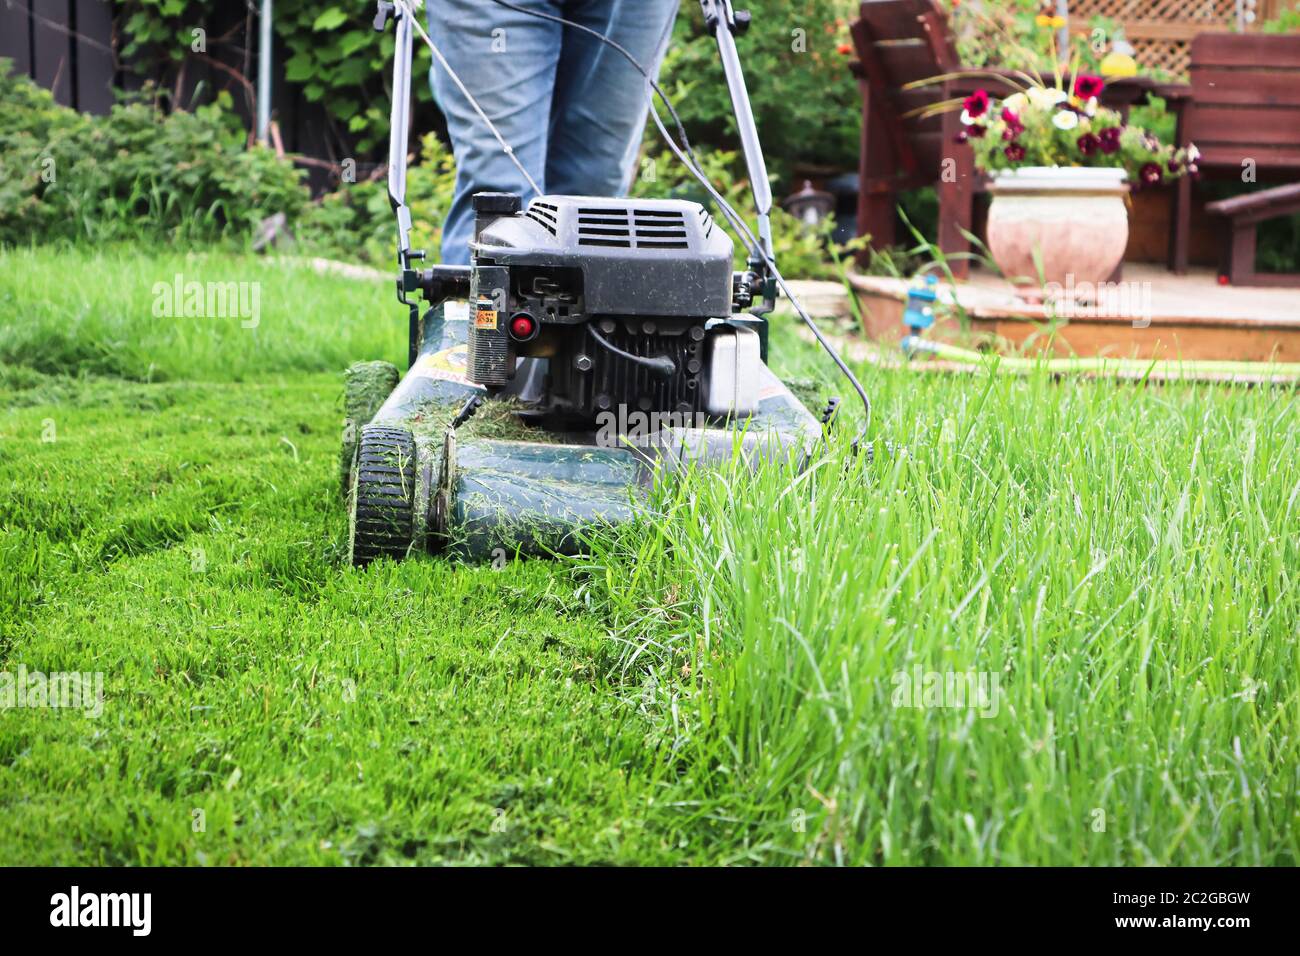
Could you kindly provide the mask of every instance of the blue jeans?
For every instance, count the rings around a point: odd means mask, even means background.
[[[430,0],[428,19],[431,38],[541,189],[550,194],[613,196],[624,194],[630,184],[648,109],[648,84],[621,54],[582,31],[513,11],[488,0]],[[455,196],[443,230],[442,262],[467,265],[473,228],[472,195],[480,191],[518,192],[526,205],[534,194],[521,174],[436,60],[431,71],[432,94],[446,117],[457,165]],[[516,5],[562,17],[595,29],[621,44],[654,75],[666,49],[679,0],[512,0]]]

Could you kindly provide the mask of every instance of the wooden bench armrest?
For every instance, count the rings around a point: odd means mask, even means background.
[[[1192,98],[1192,86],[1187,83],[1155,83],[1151,88],[1151,93],[1176,105]]]
[[[1260,219],[1283,215],[1300,210],[1300,182],[1255,191],[1207,204],[1205,208],[1208,213],[1235,219],[1242,217]]]

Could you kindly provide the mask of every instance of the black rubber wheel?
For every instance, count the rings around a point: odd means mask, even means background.
[[[351,522],[350,550],[352,565],[363,566],[383,556],[398,560],[406,556],[413,540],[416,457],[414,440],[407,430],[380,425],[367,425],[361,431],[353,473],[351,500]]]

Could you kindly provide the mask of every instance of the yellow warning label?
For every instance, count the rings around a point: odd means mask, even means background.
[[[465,374],[467,366],[467,346],[463,344],[445,349],[435,353],[427,353],[420,357],[413,369],[414,373],[419,376],[467,385],[471,385]]]
[[[497,329],[498,317],[498,312],[494,309],[481,307],[476,310],[475,321],[475,328],[494,331]]]

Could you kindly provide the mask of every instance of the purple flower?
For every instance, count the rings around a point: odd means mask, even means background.
[[[1081,135],[1077,141],[1077,145],[1080,152],[1085,156],[1090,156],[1094,154],[1101,145],[1101,141],[1097,135],[1089,132]]]
[[[1101,130],[1098,136],[1100,148],[1103,153],[1108,155],[1116,152],[1120,147],[1120,139],[1122,128],[1118,127],[1110,127]]]
[[[1162,179],[1162,170],[1158,164],[1149,162],[1143,165],[1139,173],[1140,181],[1145,185],[1156,185],[1160,183]]]
[[[1008,160],[1012,162],[1020,162],[1025,158],[1026,152],[1025,147],[1017,143],[1013,143],[1004,148],[1004,152]]]
[[[979,124],[972,124],[965,131],[970,138],[981,138],[987,133],[987,127]]]

